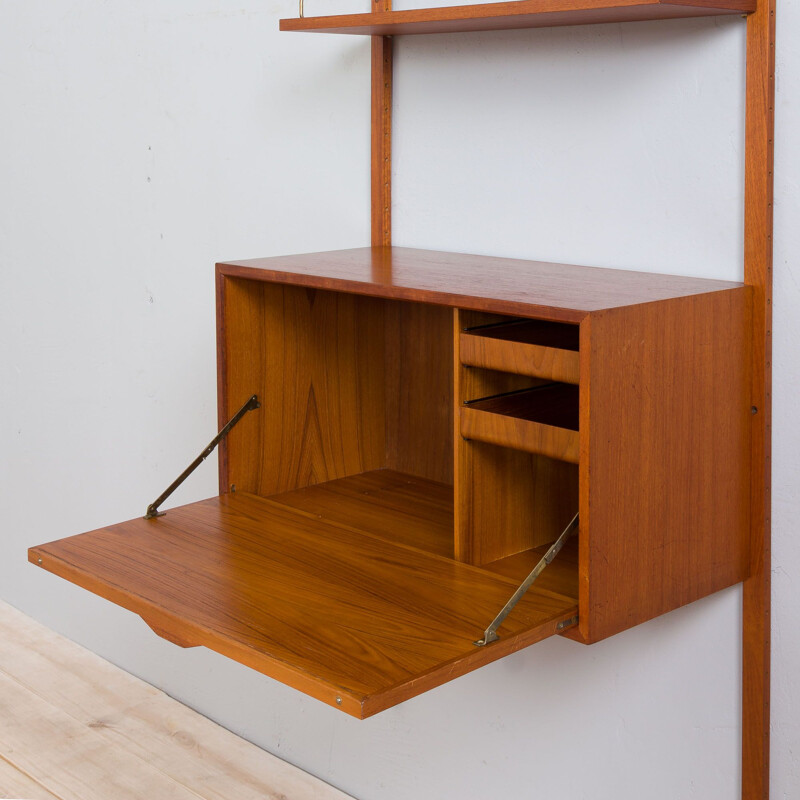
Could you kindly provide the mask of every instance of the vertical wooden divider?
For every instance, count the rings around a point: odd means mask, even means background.
[[[766,800],[769,796],[770,735],[771,505],[771,404],[773,169],[775,41],[775,0],[759,0],[757,10],[747,18],[745,181],[745,282],[754,287],[753,326],[753,378],[752,393],[753,419],[751,454],[751,576],[744,583],[743,606],[742,800]]]
[[[371,36],[371,242],[372,246],[391,246],[391,138],[392,116],[392,38],[383,36]],[[373,10],[391,11],[391,0],[375,0]]]

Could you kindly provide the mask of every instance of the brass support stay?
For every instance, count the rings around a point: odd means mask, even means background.
[[[483,638],[474,642],[475,646],[484,646],[498,640],[497,630],[517,603],[536,580],[544,569],[552,562],[574,531],[578,528],[579,514],[576,513],[564,530],[531,572],[520,585],[485,631]]]
[[[214,450],[216,446],[220,443],[248,411],[261,407],[258,398],[254,393],[194,460],[169,486],[156,500],[147,507],[144,519],[150,519],[155,517],[162,516],[167,512],[158,511],[159,507]]]

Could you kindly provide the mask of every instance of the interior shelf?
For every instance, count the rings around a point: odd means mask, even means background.
[[[472,439],[541,455],[572,463],[579,464],[579,392],[577,387],[565,384],[550,384],[540,387],[468,402],[461,410],[461,435],[468,440]]]
[[[534,320],[515,320],[510,322],[493,323],[466,328],[460,335],[460,362],[465,365],[574,384],[579,384],[580,361],[579,356],[579,330],[578,326]]]
[[[660,0],[619,0],[612,4],[607,0],[517,0],[513,2],[505,2],[329,16],[281,19],[280,30],[349,34],[376,35],[423,34],[478,31],[651,20],[748,13],[756,10],[755,0],[674,0],[667,2]]]
[[[30,549],[29,560],[142,616],[158,634],[182,646],[206,646],[358,717],[364,718],[574,624],[577,599],[535,585],[518,604],[501,629],[501,639],[490,647],[477,647],[474,643],[518,585],[512,578],[445,558],[443,541],[452,540],[453,488],[386,469],[267,498],[239,491],[169,510],[163,517],[130,521]]]

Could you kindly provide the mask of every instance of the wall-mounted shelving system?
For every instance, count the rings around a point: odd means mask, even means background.
[[[388,0],[376,0],[372,13],[282,20],[281,29],[372,36],[372,247],[226,263],[217,265],[219,414],[222,427],[248,399],[250,409],[220,446],[220,496],[30,549],[29,560],[142,616],[158,634],[182,646],[207,646],[357,717],[365,717],[556,633],[588,645],[725,587],[744,580],[743,799],[762,800],[769,795],[769,576],[771,237],[774,23],[773,0],[685,2],[538,0],[392,12]],[[396,248],[391,243],[391,141],[392,37],[397,35],[662,19],[738,13],[747,17],[745,283]],[[483,633],[535,566],[537,574],[566,538],[567,544],[502,620],[496,641]]]

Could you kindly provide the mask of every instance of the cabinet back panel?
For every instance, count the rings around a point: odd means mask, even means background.
[[[386,375],[387,379],[386,402],[386,420],[387,468],[452,485],[453,481],[453,368],[452,310],[445,307],[406,302],[386,301]]]
[[[224,279],[220,352],[224,367],[222,373],[225,414],[229,418],[246,398],[257,392],[262,408],[253,414],[249,425],[240,425],[230,433],[226,445],[227,476],[221,490],[227,491],[232,483],[239,489],[266,496],[380,468],[385,465],[386,437],[385,301],[335,292],[228,278]]]
[[[483,565],[554,541],[578,510],[578,466],[573,464],[486,443],[462,440],[460,448],[459,473],[456,498],[456,558],[475,565]]]

